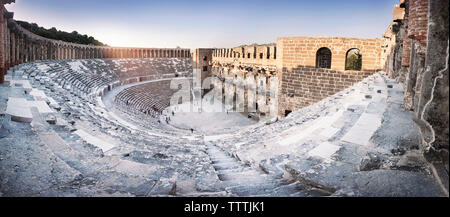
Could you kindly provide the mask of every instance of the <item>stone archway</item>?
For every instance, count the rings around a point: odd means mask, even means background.
[[[362,55],[360,50],[356,48],[351,48],[353,49],[349,49],[346,53],[345,66],[345,70],[350,70],[361,71],[362,67]]]
[[[331,67],[332,53],[330,49],[326,47],[321,47],[316,53],[316,68],[325,68],[330,69]]]

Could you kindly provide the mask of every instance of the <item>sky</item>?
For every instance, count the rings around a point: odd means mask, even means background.
[[[130,47],[146,47],[173,48],[179,46],[183,48],[225,48],[248,44],[276,43],[277,37],[300,36],[320,36],[370,38],[380,38],[392,20],[393,5],[398,4],[398,0],[220,0],[69,0],[16,0],[16,2],[5,6],[9,11],[14,12],[14,19],[36,23],[46,28],[54,27],[60,30],[70,32],[74,31],[92,36],[102,42],[111,46]]]

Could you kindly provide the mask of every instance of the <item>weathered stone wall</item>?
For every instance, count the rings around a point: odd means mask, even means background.
[[[226,64],[232,64],[237,66],[246,67],[252,67],[256,70],[260,70],[262,69],[267,70],[270,68],[275,68],[276,64],[277,56],[277,47],[273,44],[268,45],[257,45],[243,46],[227,49],[216,49],[213,53],[213,63]]]
[[[215,49],[207,48],[199,48],[192,50],[191,53],[193,68],[200,70],[201,76],[201,81],[202,81],[211,74],[212,68],[212,58],[214,50]]]
[[[329,69],[310,67],[297,67],[287,71],[283,72],[279,99],[280,105],[279,104],[280,109],[279,114],[281,115],[286,114],[286,110],[293,111],[315,103],[344,89],[362,80],[372,74],[374,73],[370,71],[341,71]]]
[[[107,47],[85,45],[63,42],[45,38],[34,34],[23,28],[13,20],[13,13],[9,12],[5,9],[4,4],[10,3],[15,1],[1,1],[0,8],[0,83],[3,83],[5,74],[10,67],[18,64],[40,60],[84,59],[99,58],[171,58],[175,57],[180,58],[190,58],[190,49],[177,48],[173,49],[145,48]]]
[[[383,69],[384,60],[381,55],[381,50],[383,43],[383,39],[365,39],[330,37],[289,37],[287,38],[279,38],[276,45],[264,45],[246,46],[227,49],[216,49],[213,55],[213,66],[219,69],[217,75],[223,77],[222,72],[237,71],[246,74],[251,73],[258,75],[264,75],[268,78],[278,75],[279,85],[279,115],[284,115],[286,110],[292,111],[314,103],[343,89],[361,80],[371,74],[375,71]],[[356,48],[362,53],[362,64],[361,71],[353,71],[345,70],[346,60],[348,51]],[[328,48],[331,52],[330,69],[321,69],[317,64],[317,51],[322,48]]]
[[[417,110],[418,118],[426,123],[427,128],[422,129],[424,136],[424,141],[432,155],[435,154],[438,156],[437,160],[442,160],[446,164],[447,178],[447,189],[448,187],[448,176],[449,122],[449,72],[448,68],[449,48],[449,27],[448,18],[449,20],[448,10],[449,2],[445,0],[430,0],[430,10],[428,27],[426,56],[425,57],[425,68],[422,72],[418,81],[421,85],[420,94],[417,98],[418,100],[416,110]],[[429,159],[433,161],[436,159]]]
[[[318,50],[325,47],[331,50],[331,69],[344,71],[345,69],[346,55],[349,50],[355,48],[360,49],[362,56],[362,71],[375,71],[381,69],[381,47],[383,40],[381,39],[361,39],[353,38],[331,37],[287,37],[283,38],[278,38],[277,43],[280,61],[276,64],[279,71],[285,68],[288,71],[293,68],[301,66],[312,67],[316,67],[316,55]]]
[[[403,20],[396,20],[395,16],[393,21],[399,25],[394,33],[397,40],[393,48],[393,52],[386,60],[386,65],[393,65],[390,72],[391,76],[397,78],[404,88],[404,108],[416,114],[416,121],[420,128],[425,156],[435,167],[435,172],[448,192],[448,164],[449,132],[449,89],[448,66],[449,33],[448,28],[448,0],[405,0],[400,2],[400,7],[404,8],[405,14]]]
[[[403,39],[403,34],[398,34],[401,29],[402,24],[405,14],[405,9],[400,7],[400,5],[395,5],[393,11],[393,20],[388,27],[383,35],[384,43],[382,46],[382,50],[381,59],[382,63],[384,63],[384,70],[391,79],[397,76],[395,73],[399,67],[397,63],[401,63],[401,58],[399,61],[399,52],[404,48],[399,46],[402,44],[401,42]]]
[[[289,111],[293,111],[312,104],[338,92],[383,68],[381,52],[383,41],[382,39],[365,39],[330,37],[289,37],[287,38],[279,38],[277,42],[279,60],[277,63],[277,70],[280,82],[279,114],[284,115]],[[345,70],[346,59],[348,51],[355,48],[359,50],[362,55],[362,64],[361,71],[355,71]],[[320,68],[317,62],[317,52],[322,48],[328,48],[331,52],[331,62],[330,69]]]
[[[270,89],[271,85],[271,78],[276,76],[277,54],[277,48],[275,44],[269,44],[267,45],[255,45],[243,46],[227,49],[214,49],[212,59],[212,74],[222,80],[215,86],[219,85],[223,90],[223,100],[224,104],[229,105],[235,103],[234,107],[244,108],[244,114],[254,113],[259,118],[262,116],[272,116],[276,115],[277,111],[269,111],[269,106],[274,102],[269,100],[276,100],[277,90]],[[244,85],[249,77],[255,81],[255,86],[250,88]],[[243,93],[244,97],[241,101],[237,100],[238,92]],[[255,104],[249,105],[249,96],[254,98]],[[237,105],[242,101],[244,105]],[[280,85],[276,82],[275,86]]]
[[[233,108],[234,111],[239,111],[246,115],[250,113],[254,114],[256,119],[261,118],[261,116],[271,116],[269,117],[277,116],[278,111],[275,107],[271,108],[270,106],[273,106],[273,102],[277,102],[278,81],[271,81],[272,76],[256,71],[248,71],[247,69],[233,66],[220,66],[216,65],[212,67],[212,75],[217,78],[213,84],[215,88],[219,88],[222,92],[222,103],[226,105],[227,108]],[[277,82],[273,86],[271,82]]]

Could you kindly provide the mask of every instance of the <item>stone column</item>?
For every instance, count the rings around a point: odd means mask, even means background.
[[[13,32],[11,32],[11,63],[10,61],[12,67],[13,66],[14,66],[16,62],[16,44],[15,33]]]
[[[60,60],[61,58],[61,48],[59,44],[56,44],[56,60]]]
[[[97,58],[101,59],[102,57],[103,59],[102,52],[102,48],[98,47],[97,50]]]
[[[29,46],[29,62],[34,62],[35,60],[35,45],[33,41],[30,41]]]
[[[59,60],[60,58],[60,48],[59,44],[55,44],[54,47],[55,45],[55,60]]]
[[[24,37],[24,41],[23,45],[24,44],[23,48],[24,52],[24,57],[23,61],[24,63],[29,62],[30,52],[30,48],[29,50],[30,46],[29,39],[28,40],[27,36]]]
[[[47,52],[47,47],[45,43],[46,42],[41,42],[41,46],[43,50],[42,54],[42,58],[43,60],[47,60],[47,54],[48,50]]]
[[[73,59],[73,52],[72,45],[69,45],[68,48],[68,57],[69,59]]]
[[[42,51],[40,41],[36,41],[36,46],[35,44],[36,48],[36,60],[42,60],[41,55],[42,55]]]
[[[6,42],[5,46],[6,48],[5,53],[6,63],[5,70],[9,69],[10,63],[10,31],[8,27],[7,29],[7,24],[5,24],[6,34]],[[6,72],[5,73],[6,75]]]
[[[15,46],[14,50],[15,54],[15,58],[14,58],[15,60],[14,65],[17,65],[19,62],[19,43],[20,45],[19,39],[19,35],[15,33],[14,36],[15,41],[14,39]]]

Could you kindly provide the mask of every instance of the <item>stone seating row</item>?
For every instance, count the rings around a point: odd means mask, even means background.
[[[130,111],[136,113],[142,113],[153,117],[157,117],[161,114],[163,110],[169,106],[171,97],[175,91],[175,90],[170,89],[170,81],[166,80],[160,81],[147,83],[131,87],[124,90],[119,93],[114,99],[116,107],[120,110],[124,111]]]

